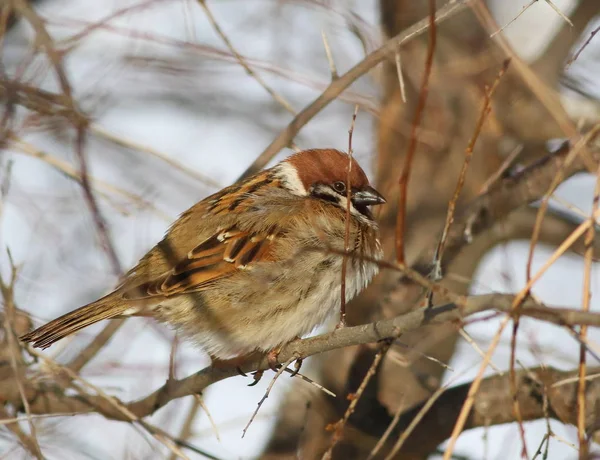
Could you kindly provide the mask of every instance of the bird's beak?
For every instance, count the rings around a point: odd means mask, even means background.
[[[363,189],[355,192],[352,197],[352,200],[355,204],[365,206],[378,205],[386,203],[386,199],[377,191],[373,187],[368,186]]]

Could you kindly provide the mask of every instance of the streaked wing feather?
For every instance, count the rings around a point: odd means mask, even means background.
[[[157,279],[135,287],[124,292],[124,297],[132,300],[153,297],[166,297],[205,290],[215,282],[230,276],[239,270],[248,269],[255,263],[268,258],[270,249],[275,238],[274,234],[268,232],[258,233],[242,232],[233,227],[213,235],[190,251],[185,259],[180,262],[170,271]]]

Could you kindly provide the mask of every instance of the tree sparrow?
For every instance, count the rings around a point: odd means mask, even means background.
[[[196,342],[214,358],[222,360],[259,351],[268,352],[310,332],[340,308],[342,253],[345,249],[347,201],[348,192],[350,197],[349,247],[355,257],[348,258],[345,285],[345,297],[348,301],[365,288],[379,269],[372,261],[382,256],[377,227],[368,206],[385,203],[385,199],[370,185],[366,175],[353,158],[348,182],[349,155],[333,149],[314,149],[296,153],[275,166],[217,192],[191,207],[174,223],[164,238],[131,269],[114,291],[98,300],[64,315],[21,337],[21,341],[32,342],[34,347],[46,348],[64,337],[100,320],[129,316],[151,316],[170,325],[180,333]]]

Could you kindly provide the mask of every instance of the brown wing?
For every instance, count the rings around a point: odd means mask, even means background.
[[[235,226],[211,236],[188,253],[186,258],[178,263],[174,268],[159,278],[135,287],[128,287],[126,281],[123,286],[125,298],[132,300],[153,297],[166,297],[205,290],[215,282],[230,276],[239,270],[250,269],[253,263],[263,260],[267,260],[270,254],[275,235],[269,232],[255,233],[237,230]]]

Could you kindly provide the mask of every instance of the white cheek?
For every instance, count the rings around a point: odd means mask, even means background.
[[[277,166],[278,172],[281,179],[286,183],[289,190],[291,193],[301,196],[307,196],[307,191],[299,177],[296,168],[287,162],[283,162]]]
[[[350,211],[351,215],[352,215],[361,221],[365,221],[368,222],[369,220],[361,213],[355,208],[351,200],[350,202]],[[347,209],[347,197],[345,196],[339,196],[339,202],[341,207],[345,210]]]

